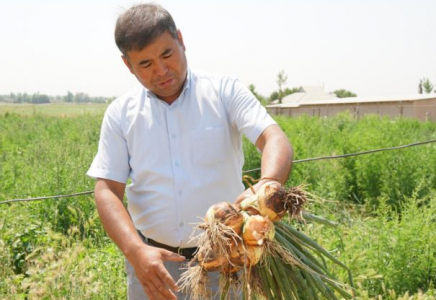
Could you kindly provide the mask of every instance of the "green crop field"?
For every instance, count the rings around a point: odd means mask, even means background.
[[[0,114],[7,113],[5,112],[16,113],[22,115],[32,115],[39,114],[49,116],[68,117],[86,114],[99,114],[103,113],[108,104],[96,104],[92,103],[84,104],[71,104],[61,103],[39,104],[12,104],[0,103]]]
[[[333,228],[308,222],[294,224],[350,268],[353,274],[357,299],[436,299],[436,142],[424,145],[345,158],[295,163],[288,186],[306,184],[306,189],[318,197],[307,209],[338,224]],[[77,197],[0,204],[0,299],[126,299],[124,260],[120,252],[103,231],[91,194]],[[106,105],[83,105],[52,104],[48,105],[0,105],[0,201],[14,199],[67,194],[93,190],[94,181],[84,175],[96,153],[101,121]],[[436,139],[436,124],[407,119],[391,119],[371,116],[358,120],[344,114],[329,119],[308,117],[293,118],[277,117],[276,119],[288,136],[295,150],[295,160],[307,158],[358,152],[395,146]],[[245,164],[244,169],[251,170],[260,167],[260,154],[244,140]],[[331,264],[331,271],[342,282],[348,282],[347,273]],[[258,178],[258,170],[249,174]]]

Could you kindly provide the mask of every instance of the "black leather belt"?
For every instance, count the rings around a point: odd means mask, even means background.
[[[157,242],[149,238],[146,239],[146,240],[149,245],[156,247],[165,249],[183,256],[185,256],[186,259],[192,259],[194,255],[198,248],[196,247],[188,248],[184,248],[174,247],[164,244]]]

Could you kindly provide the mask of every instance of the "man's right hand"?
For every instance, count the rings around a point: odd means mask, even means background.
[[[164,261],[169,261],[180,262],[184,261],[185,257],[164,249],[149,246],[144,244],[137,248],[132,254],[130,261],[135,271],[138,278],[150,300],[163,300],[172,299],[176,300],[177,298],[174,292],[178,292],[178,288],[174,280],[164,266]]]
[[[125,190],[125,184],[110,180],[98,178],[95,190],[96,205],[102,222],[107,232],[112,239],[121,250],[133,267],[146,293],[151,300],[157,300],[178,299],[173,292],[177,292],[177,286],[173,279],[164,266],[164,261],[169,261],[182,262],[184,257],[164,249],[153,247],[145,244],[139,236],[127,211],[123,203],[123,198]]]

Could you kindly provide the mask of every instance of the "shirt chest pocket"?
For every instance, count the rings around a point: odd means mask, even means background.
[[[208,127],[197,130],[191,131],[191,140],[192,150],[191,155],[192,161],[196,164],[207,165],[211,165],[225,161],[225,142],[226,142],[224,129],[221,127]]]

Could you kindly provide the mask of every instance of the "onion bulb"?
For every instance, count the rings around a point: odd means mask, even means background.
[[[229,227],[238,235],[241,235],[244,218],[241,212],[235,208],[235,206],[228,202],[220,202],[210,207],[207,212],[205,218],[205,223],[213,223],[215,222],[220,223]]]
[[[242,268],[243,267],[233,264],[227,263],[222,266],[221,272],[224,273],[230,274],[231,273],[235,273],[241,270]]]
[[[258,211],[260,215],[264,216],[268,216],[269,219],[274,222],[278,221],[283,218],[286,212],[285,206],[286,196],[286,192],[280,183],[274,181],[270,181],[261,186],[255,195],[247,197],[242,201],[240,205],[243,210],[247,210],[254,209]]]
[[[243,266],[247,267],[255,265],[259,262],[262,256],[264,249],[263,247],[257,246],[244,245],[241,243],[233,243],[230,249],[230,259],[231,263],[237,266]]]
[[[250,216],[247,216],[244,224],[242,236],[244,241],[246,245],[257,246],[261,246],[265,240],[273,240],[275,233],[275,228],[273,223],[268,217],[264,217],[260,215],[254,215]]]
[[[213,251],[211,247],[208,246],[200,248],[198,253],[197,253],[196,257],[200,264],[202,268],[203,268],[208,271],[217,271],[221,269],[224,264],[228,263],[227,258],[223,255],[218,255],[217,252]]]

